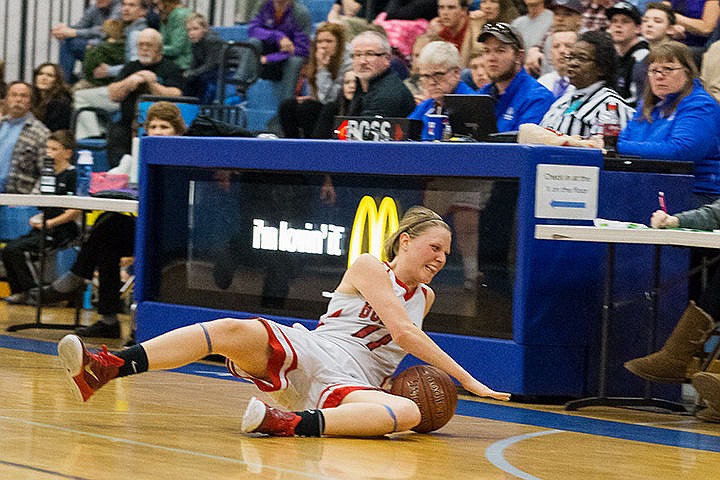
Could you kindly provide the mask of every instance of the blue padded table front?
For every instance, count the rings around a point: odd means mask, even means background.
[[[603,158],[598,150],[509,144],[470,144],[403,142],[360,142],[206,138],[172,138],[146,137],[141,140],[140,202],[136,236],[136,283],[138,340],[145,340],[177,327],[224,316],[249,317],[260,315],[288,324],[298,321],[312,327],[318,318],[287,315],[276,309],[272,315],[262,308],[243,308],[242,294],[225,304],[214,301],[222,293],[213,286],[192,300],[175,293],[208,276],[191,277],[192,254],[210,246],[192,244],[198,231],[216,221],[228,221],[228,228],[237,228],[238,219],[226,220],[218,211],[229,208],[222,193],[230,176],[252,175],[261,182],[291,174],[346,179],[347,192],[366,192],[377,200],[393,194],[398,206],[424,201],[427,182],[483,179],[516,182],[516,199],[507,201],[512,217],[497,228],[512,231],[513,243],[510,283],[511,307],[507,314],[508,335],[484,336],[463,334],[461,324],[451,333],[428,332],[432,338],[470,372],[493,387],[522,396],[582,396],[595,390],[599,320],[606,253],[603,245],[535,240],[535,225],[556,223],[590,225],[588,220],[553,220],[535,217],[536,174],[538,164],[573,165],[600,168],[598,216],[645,223],[656,206],[658,189],[663,190],[678,209],[689,201],[691,177],[686,175],[602,171]],[[642,302],[616,312],[623,330],[615,333],[626,341],[615,343],[624,349],[611,353],[609,394],[634,393],[643,385],[622,369],[622,361],[646,353],[642,333],[645,324],[637,319],[648,310]],[[618,251],[618,286],[631,298],[652,283],[651,250],[635,247]],[[666,295],[660,308],[659,331],[667,332],[686,302],[679,282],[676,295]],[[673,277],[687,268],[687,253],[671,252],[664,256],[663,276]],[[333,217],[316,221],[351,232],[352,216],[334,209]],[[438,292],[438,302],[453,303],[453,296],[443,296],[444,286],[463,282],[449,270],[447,276],[432,285]],[[308,256],[297,273],[299,281],[315,274],[321,262]],[[198,190],[218,192],[201,203],[196,202]],[[237,202],[240,216],[251,209],[251,203]],[[166,277],[169,271],[181,272],[170,284]],[[321,291],[311,291],[307,301],[321,298]],[[347,255],[347,234],[341,243],[343,255]],[[333,278],[339,281],[343,269],[338,269]],[[384,191],[391,182],[395,188]],[[296,206],[289,203],[288,213]]]

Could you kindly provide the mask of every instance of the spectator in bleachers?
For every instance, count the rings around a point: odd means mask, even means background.
[[[202,103],[209,104],[214,101],[217,90],[217,77],[222,55],[223,42],[217,33],[209,29],[209,23],[206,17],[199,13],[192,13],[186,20],[187,35],[192,43],[192,61],[189,69],[185,70],[183,74],[186,80],[185,95],[196,97],[200,99]]]
[[[293,97],[300,74],[300,70],[309,57],[311,29],[310,15],[306,7],[296,0],[267,0],[261,6],[256,16],[252,19],[248,30],[249,42],[257,46],[261,52],[261,69],[258,75],[262,78],[280,82],[279,101]],[[241,64],[238,70],[237,77],[254,76],[253,64],[247,62]]]
[[[584,139],[601,132],[600,115],[607,110],[609,104],[616,104],[620,125],[622,129],[633,116],[633,110],[614,89],[616,55],[612,40],[606,32],[592,31],[581,34],[572,46],[567,59],[567,72],[571,85],[567,92],[553,103],[541,121],[540,125],[568,135],[577,135]]]
[[[483,0],[480,4],[477,10],[470,9],[470,15],[473,20],[478,20],[484,23],[502,22],[507,23],[511,22],[521,15],[512,0]]]
[[[647,8],[642,18],[641,31],[642,37],[647,41],[650,48],[658,43],[672,39],[671,36],[675,31],[676,19],[671,7],[665,3],[655,2],[647,3]]]
[[[523,69],[524,44],[520,33],[513,27],[505,23],[492,23],[483,25],[483,31],[478,39],[482,46],[484,66],[492,82],[481,89],[479,93],[492,95],[496,100],[495,114],[496,113],[498,132],[517,131],[522,123],[539,123],[543,116],[554,100],[552,93],[533,78]]]
[[[538,77],[551,72],[553,68],[551,52],[552,48],[552,33],[556,31],[580,33],[582,25],[582,19],[583,7],[580,0],[554,0],[551,4],[550,8],[553,13],[553,24],[543,39],[541,44],[532,46],[527,49],[524,66],[526,70],[532,75]]]
[[[422,140],[431,140],[435,138],[428,133],[428,115],[442,113],[444,104],[444,94],[473,94],[477,92],[460,80],[461,64],[460,55],[455,45],[445,41],[435,41],[426,45],[418,58],[420,77],[424,87],[428,94],[429,98],[418,105],[408,117],[409,119],[423,120]]]
[[[89,234],[83,241],[76,260],[70,270],[51,284],[43,288],[43,303],[51,304],[76,298],[78,291],[84,288],[86,281],[91,280],[97,269],[99,276],[98,300],[97,311],[102,318],[91,325],[75,329],[78,335],[90,337],[120,338],[120,327],[117,315],[123,311],[120,288],[122,284],[120,274],[120,264],[122,258],[134,256],[135,222],[135,215],[110,212],[105,212],[98,218]],[[163,100],[150,106],[146,118],[146,131],[149,136],[174,136],[183,134],[186,127],[179,109],[175,104]],[[31,291],[31,297],[37,298],[37,291]]]
[[[442,40],[442,38],[435,34],[431,33],[426,33],[417,37],[413,45],[409,76],[403,80],[403,82],[413,95],[417,104],[425,101],[428,97],[422,86],[419,75],[418,64],[418,58],[423,48],[430,42]]]
[[[689,46],[693,52],[696,63],[699,64],[702,58],[702,54],[705,50],[705,46],[710,36],[717,27],[720,19],[720,3],[716,0],[669,0],[676,17],[676,32],[673,38]]]
[[[584,9],[582,17],[583,21],[583,31],[605,31],[608,26],[608,19],[605,10],[611,7],[615,4],[616,0],[581,0],[583,4]]]
[[[31,111],[32,85],[22,81],[13,81],[8,87],[5,105],[5,112],[0,121],[0,192],[26,194],[39,193],[39,182],[43,156],[47,139],[50,133],[49,129],[39,120],[35,117]]]
[[[43,63],[34,70],[33,79],[32,111],[36,118],[44,123],[50,131],[69,129],[72,113],[72,95],[62,76],[62,71],[59,65],[52,63]]]
[[[575,31],[554,31],[551,36],[551,43],[550,56],[553,68],[550,72],[543,75],[537,81],[550,90],[556,99],[561,97],[568,90],[570,83],[567,73],[568,69],[568,63],[567,59],[574,44],[576,43],[578,36]]]
[[[642,17],[639,11],[631,4],[625,1],[620,1],[606,11],[610,24],[608,30],[613,40],[618,56],[618,63],[616,84],[618,93],[633,107],[637,104],[638,97],[643,91],[646,75],[646,64],[645,59],[648,53],[648,44],[640,35],[640,26],[642,22]]]
[[[552,26],[554,15],[552,11],[546,8],[544,0],[524,0],[528,13],[513,20],[510,24],[521,33],[524,45],[531,46],[541,45],[547,33]]]
[[[333,136],[334,116],[342,116],[349,115],[351,103],[357,86],[355,74],[353,70],[349,70],[344,73],[342,89],[336,100],[325,104],[320,111],[313,136],[315,138],[327,139]]]
[[[430,21],[437,16],[437,0],[390,0],[384,9],[375,19],[373,23],[382,27],[386,33],[392,47],[397,50],[402,57],[406,58],[411,55],[413,45],[416,38],[427,31]]]
[[[41,213],[32,217],[29,222],[32,228],[29,233],[7,243],[1,252],[2,258],[11,292],[10,296],[1,299],[10,304],[26,304],[29,290],[36,285],[25,256],[26,252],[38,253],[44,241],[45,248],[53,248],[65,244],[79,235],[79,229],[76,221],[80,216],[82,211],[74,209],[48,208]],[[57,195],[74,194],[76,185],[76,171],[72,163],[75,147],[75,142],[72,132],[68,130],[58,130],[51,133],[47,141],[45,154],[53,160],[56,179],[55,186]],[[43,229],[43,214],[45,218],[45,229]]]
[[[346,53],[344,29],[341,25],[333,23],[325,23],[319,27],[311,47],[310,59],[304,70],[305,81],[310,88],[309,95],[303,95],[288,99],[282,102],[279,108],[279,116],[281,127],[286,138],[312,138],[320,111],[325,103],[336,100],[342,88],[342,84],[345,71],[350,68],[349,57]]]
[[[468,67],[471,52],[478,47],[477,40],[481,28],[484,23],[481,19],[474,20],[470,17],[468,9],[468,0],[438,0],[438,16],[430,22],[429,31],[436,33],[444,40],[454,44],[460,53],[460,61],[462,68]]]
[[[136,105],[140,95],[146,94],[158,96],[180,96],[184,87],[184,80],[182,70],[173,62],[163,56],[162,37],[158,31],[149,28],[142,31],[138,38],[138,60],[130,62],[124,66],[117,81],[110,84],[108,90],[110,100],[120,103],[121,118],[118,122],[112,125],[108,141],[108,162],[111,167],[116,166],[123,155],[130,153]]]
[[[710,45],[703,58],[701,73],[701,78],[704,86],[711,95],[720,103],[720,40]]]
[[[415,107],[415,102],[412,95],[399,78],[390,68],[391,47],[388,38],[374,31],[370,30],[357,35],[352,42],[352,62],[353,70],[357,78],[357,86],[350,109],[349,115],[358,116],[371,116],[378,115],[392,117],[406,117]]]
[[[83,79],[78,80],[73,87],[73,90],[77,90],[101,86],[105,86],[111,82],[113,78],[108,75],[108,69],[112,66],[117,66],[121,67],[125,62],[125,44],[123,28],[123,22],[119,20],[110,19],[103,22],[103,31],[106,35],[106,40],[97,45],[88,48],[82,63]]]
[[[180,0],[153,0],[160,14],[160,26],[159,30],[162,36],[163,44],[163,56],[172,61],[183,70],[190,68],[192,60],[192,44],[187,34],[186,25],[186,19],[193,12],[183,5]]]
[[[74,73],[75,62],[83,60],[87,46],[98,43],[103,39],[102,25],[105,20],[112,18],[120,19],[121,0],[95,0],[94,5],[88,6],[78,22],[69,27],[63,23],[59,23],[53,26],[51,32],[54,37],[60,41],[59,62],[63,72],[65,81],[70,84],[76,83],[77,79]]]
[[[108,83],[102,86],[87,88],[80,82],[76,83],[74,95],[74,106],[76,110],[86,107],[93,107],[102,109],[111,114],[118,110],[119,104],[110,100],[107,85],[115,80],[125,64],[138,59],[137,42],[140,32],[149,27],[146,18],[150,4],[150,0],[123,0],[121,14],[124,27],[124,61],[119,65],[111,65],[107,63],[101,63],[93,69],[92,75],[95,81],[101,80]],[[101,132],[94,114],[85,113],[77,117],[75,133],[77,139],[99,136]]]
[[[707,93],[698,79],[698,72],[691,50],[684,44],[674,41],[657,44],[649,53],[648,84],[632,120],[620,134],[618,145],[618,152],[625,155],[636,155],[649,158],[690,161],[694,161],[693,209],[720,198],[720,176],[717,171],[720,160],[720,107],[713,97]]]
[[[5,81],[5,62],[0,59],[0,116],[4,114],[5,110],[5,99],[7,91],[7,85]]]
[[[491,82],[484,65],[482,51],[478,50],[471,56],[468,69],[470,72],[471,83],[468,83],[465,79],[461,77],[469,86],[475,90],[479,90]]]
[[[336,0],[328,13],[327,20],[328,22],[342,25],[345,31],[347,41],[351,41],[354,36],[368,28],[367,15],[365,7],[366,0]],[[370,18],[374,18],[373,14]]]

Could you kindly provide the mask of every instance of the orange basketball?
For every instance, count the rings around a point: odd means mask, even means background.
[[[421,433],[425,433],[437,430],[449,422],[455,412],[458,400],[457,389],[451,377],[443,371],[431,365],[417,365],[408,368],[394,377],[392,382],[391,393],[411,399],[418,405],[421,413],[421,422],[411,430]]]

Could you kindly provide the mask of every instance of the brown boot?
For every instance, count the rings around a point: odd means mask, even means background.
[[[712,317],[691,301],[670,336],[661,350],[652,354],[625,362],[624,367],[641,378],[654,382],[665,383],[683,383],[687,381],[686,374],[687,369],[693,358],[693,354],[704,344],[715,325]]]

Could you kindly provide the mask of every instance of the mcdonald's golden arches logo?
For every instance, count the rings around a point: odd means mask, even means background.
[[[374,198],[365,195],[360,201],[357,208],[351,231],[348,255],[348,267],[363,253],[368,252],[383,261],[387,259],[383,251],[383,243],[386,237],[397,229],[399,225],[399,218],[395,201],[390,197],[384,197],[378,207]]]

